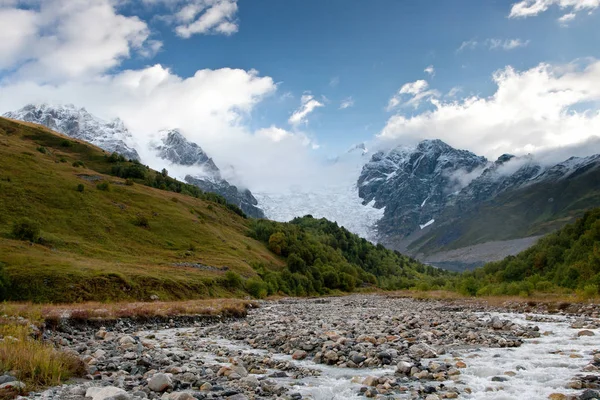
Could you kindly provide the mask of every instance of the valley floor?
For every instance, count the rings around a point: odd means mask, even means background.
[[[175,319],[142,324],[123,319],[105,322],[105,329],[97,322],[58,324],[59,330],[46,332],[47,338],[81,357],[89,369],[88,378],[23,397],[29,399],[100,400],[113,399],[165,399],[182,400],[205,399],[347,399],[351,398],[422,399],[432,400],[447,398],[483,399],[590,399],[598,397],[600,354],[598,309],[592,305],[565,306],[550,313],[525,303],[512,303],[512,309],[466,300],[424,300],[378,295],[354,295],[345,297],[309,299],[287,298],[261,302],[259,308],[250,308],[247,318]]]

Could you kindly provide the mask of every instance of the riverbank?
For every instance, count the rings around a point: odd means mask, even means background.
[[[22,398],[82,400],[87,396],[95,399],[234,399],[343,399],[355,397],[415,399],[471,398],[475,399],[512,398],[520,391],[529,390],[527,398],[590,399],[599,386],[598,371],[600,364],[600,322],[593,306],[589,312],[571,314],[567,308],[543,315],[534,306],[523,303],[515,313],[506,307],[467,300],[422,300],[379,295],[354,295],[345,297],[310,299],[288,298],[261,302],[259,308],[249,308],[247,317],[234,319],[148,320],[144,322],[122,319],[105,326],[65,323],[45,332],[45,338],[82,359],[88,368],[85,376],[66,385],[31,394]]]

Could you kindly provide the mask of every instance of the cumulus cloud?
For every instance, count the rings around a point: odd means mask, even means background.
[[[342,110],[349,108],[354,106],[354,101],[352,97],[348,97],[344,99],[343,99],[340,105],[339,109]]]
[[[564,15],[559,18],[558,19],[559,24],[562,26],[568,26],[568,23],[574,20],[576,16],[576,14],[571,12],[571,13],[564,14]]]
[[[390,111],[399,106],[409,106],[418,107],[422,101],[436,97],[437,97],[441,94],[436,90],[430,90],[428,82],[424,80],[418,80],[416,81],[404,84],[399,90],[389,101],[386,110]]]
[[[435,70],[433,65],[430,65],[424,69],[424,72],[428,74],[433,77],[435,74]]]
[[[137,17],[120,15],[117,6],[120,2],[116,0],[49,0],[31,3],[31,7],[20,9],[21,1],[8,3],[4,0],[0,5],[0,22],[4,28],[0,32],[0,113],[17,109],[29,103],[74,104],[103,119],[121,118],[130,131],[144,161],[154,167],[178,171],[155,157],[148,145],[157,140],[160,130],[178,128],[186,137],[202,146],[211,155],[227,177],[240,186],[253,188],[262,185],[289,184],[289,180],[302,175],[307,165],[312,164],[313,149],[319,146],[306,133],[289,132],[275,126],[254,130],[248,127],[255,107],[277,91],[277,85],[271,77],[261,76],[258,71],[226,68],[199,70],[191,76],[184,77],[159,64],[138,69],[118,70],[121,62],[137,53],[148,58],[161,48],[160,42],[153,42],[147,24]],[[309,100],[303,103],[307,115],[316,105]],[[181,169],[181,174],[193,172]]]
[[[522,47],[528,46],[530,42],[529,40],[523,40],[518,38],[510,39],[489,38],[484,40],[480,41],[473,39],[463,42],[456,51],[458,53],[462,52],[466,50],[474,50],[479,47],[486,48],[490,50],[495,50],[499,49],[508,51]]]
[[[5,2],[0,10],[0,71],[18,69],[20,75],[40,81],[51,81],[61,79],[73,79],[103,71],[116,66],[124,59],[130,57],[133,51],[151,52],[160,48],[159,42],[152,42],[149,49],[145,47],[150,34],[147,24],[135,16],[124,16],[117,13],[112,0],[46,0],[30,2],[13,2],[12,6]],[[16,8],[23,3],[31,6],[26,9]]]
[[[557,6],[562,9],[572,13],[584,10],[591,11],[599,7],[600,7],[600,0],[522,0],[512,5],[509,17],[512,18],[523,18],[536,16],[546,11],[553,6]]]
[[[313,112],[316,108],[323,107],[324,104],[315,99],[313,95],[309,94],[304,94],[301,98],[301,106],[289,117],[288,121],[291,125],[296,126],[307,122],[307,118],[309,114]]]
[[[497,87],[495,93],[488,97],[471,96],[460,99],[441,100],[433,97],[429,99],[433,109],[408,117],[400,113],[392,116],[378,136],[379,140],[390,143],[432,138],[439,138],[458,148],[465,148],[492,159],[503,153],[522,154],[535,153],[566,146],[576,145],[591,138],[597,137],[600,131],[600,112],[598,108],[600,97],[600,61],[594,60],[581,65],[576,63],[565,65],[541,64],[526,71],[518,71],[511,67],[507,67],[494,73],[493,79]],[[595,154],[599,149],[590,147],[587,151]]]
[[[231,35],[237,32],[239,28],[237,17],[238,7],[237,0],[142,0],[147,4],[165,4],[173,13],[162,18],[172,24],[177,35],[183,38],[189,38],[196,34],[214,34]]]

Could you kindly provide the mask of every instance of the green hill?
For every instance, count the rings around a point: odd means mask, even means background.
[[[284,263],[260,243],[248,237],[248,222],[217,196],[204,195],[194,187],[180,183],[138,164],[122,160],[86,143],[71,139],[41,127],[16,122],[0,118],[0,261],[10,282],[7,297],[13,300],[60,301],[144,299],[156,294],[163,299],[176,299],[225,295],[218,281],[226,268],[247,277],[256,275],[251,264],[258,263],[282,267]],[[40,231],[35,244],[15,238],[14,226],[25,219]],[[110,172],[130,177],[126,179],[112,176]],[[146,186],[156,182],[161,189]]]
[[[472,294],[528,294],[533,291],[550,292],[562,288],[572,290],[579,289],[589,296],[597,295],[600,287],[600,207],[585,213],[583,217],[559,230],[540,239],[537,244],[515,256],[510,256],[501,261],[486,264],[483,268],[462,275],[460,281],[463,291]]]
[[[299,294],[319,294],[377,285],[384,288],[403,288],[439,278],[440,272],[379,246],[375,246],[328,221],[305,218],[287,224],[247,219],[240,209],[225,202],[223,198],[170,178],[167,171],[158,172],[114,154],[108,154],[90,144],[69,138],[39,126],[0,118],[0,299],[57,302],[132,300],[147,300],[155,295],[164,300],[226,296],[248,292],[258,297],[276,293]]]

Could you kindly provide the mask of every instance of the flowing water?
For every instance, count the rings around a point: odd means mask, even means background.
[[[582,391],[567,389],[565,385],[577,375],[590,375],[581,370],[593,359],[593,352],[600,350],[600,330],[592,330],[596,335],[577,337],[579,330],[571,328],[572,318],[561,316],[540,316],[545,322],[529,322],[523,314],[485,313],[480,316],[488,321],[491,315],[510,320],[521,325],[537,325],[543,335],[535,339],[526,339],[520,348],[474,348],[450,351],[437,359],[423,360],[429,362],[442,361],[454,364],[460,359],[467,364],[456,381],[443,382],[449,387],[458,387],[461,393],[459,398],[480,400],[547,399],[551,393],[576,394]],[[288,386],[291,393],[298,392],[306,398],[318,400],[338,400],[360,398],[359,389],[363,386],[361,382],[368,376],[393,376],[395,368],[357,369],[339,368],[307,361],[294,361],[289,355],[273,354],[263,350],[256,350],[240,342],[223,339],[198,338],[199,348],[209,347],[226,349],[238,353],[269,355],[272,359],[293,362],[296,366],[320,371],[320,376],[312,376],[297,380],[289,378],[277,379],[278,383]],[[154,333],[173,344],[175,352],[177,346],[175,332],[186,335],[193,335],[193,329],[170,329]],[[215,355],[210,351],[200,351],[194,356],[212,363],[227,365],[228,361]],[[406,387],[418,387],[424,383],[407,380]],[[394,395],[396,399],[411,398],[411,393]],[[491,380],[495,377],[507,378],[502,382]]]

